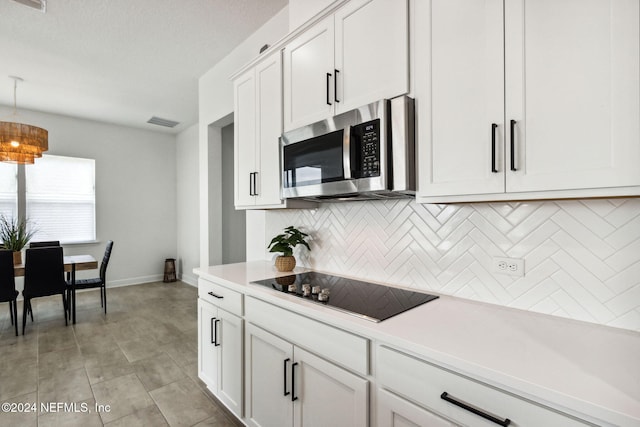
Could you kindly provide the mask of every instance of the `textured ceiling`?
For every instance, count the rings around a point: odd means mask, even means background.
[[[21,76],[25,81],[18,86],[17,107],[151,129],[177,132],[198,121],[198,78],[287,4],[287,0],[49,0],[46,14],[9,0],[0,0],[0,104],[13,105],[13,82],[7,76]],[[182,123],[172,130],[145,123],[153,115]]]

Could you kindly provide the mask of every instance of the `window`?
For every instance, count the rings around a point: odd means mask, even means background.
[[[65,243],[92,241],[96,239],[95,226],[95,160],[51,155],[45,155],[33,165],[25,168],[26,189],[25,193],[26,205],[26,216],[36,231],[32,240],[58,240]]]
[[[8,218],[16,217],[18,210],[17,187],[18,189],[17,178],[17,165],[8,163],[0,163],[0,214],[4,215]]]

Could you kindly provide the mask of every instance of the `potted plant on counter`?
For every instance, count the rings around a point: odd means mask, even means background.
[[[273,238],[268,246],[270,252],[277,253],[282,253],[282,255],[276,257],[275,264],[276,268],[281,272],[292,271],[296,265],[296,260],[293,254],[294,248],[298,245],[303,245],[309,250],[311,249],[305,239],[308,237],[308,234],[302,232],[293,226],[289,226],[284,229],[284,233],[278,235]]]
[[[2,243],[2,248],[12,250],[13,254],[14,265],[22,264],[22,250],[32,238],[35,233],[35,230],[28,230],[28,221],[25,219],[7,218],[3,213],[0,217],[0,240]]]

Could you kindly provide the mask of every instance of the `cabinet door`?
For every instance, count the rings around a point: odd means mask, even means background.
[[[294,403],[294,426],[299,427],[305,426],[364,427],[368,426],[368,381],[355,375],[295,346],[294,353],[297,364],[294,368],[294,380],[295,386],[292,391],[297,399]]]
[[[280,175],[279,138],[282,132],[282,76],[281,53],[277,52],[256,66],[256,80],[257,86],[256,91],[257,101],[256,122],[258,143],[256,147],[256,157],[259,161],[259,168],[256,192],[256,205],[279,205],[283,203],[280,197]]]
[[[510,151],[513,136],[515,172],[507,173],[507,191],[528,191],[640,185],[640,137],[639,2],[635,0],[540,0],[527,2],[525,7],[523,0],[506,1],[505,13],[506,123],[515,120],[513,135],[508,134],[507,147]]]
[[[289,130],[324,119],[333,115],[333,89],[334,69],[333,44],[334,40],[333,17],[331,16],[309,29],[285,47],[284,52],[284,86],[283,90],[284,98],[284,131]]]
[[[234,135],[235,199],[235,206],[250,206],[255,204],[255,197],[251,194],[254,192],[252,180],[252,175],[256,170],[255,158],[256,140],[256,126],[255,71],[251,70],[234,81]]]
[[[198,366],[199,376],[213,393],[217,395],[218,387],[218,356],[215,333],[215,323],[217,319],[217,307],[199,299],[198,302],[198,331],[199,335]]]
[[[219,384],[217,396],[237,415],[241,418],[243,413],[243,320],[239,317],[220,309],[218,310],[217,339],[219,354]]]
[[[292,425],[293,417],[293,407],[291,399],[291,368],[293,361],[293,345],[251,324],[247,324],[246,343],[246,415],[245,420],[249,426],[262,427],[286,427]]]
[[[456,427],[454,424],[438,416],[433,413],[411,403],[385,390],[378,389],[377,412],[377,427]]]
[[[336,114],[385,98],[390,98],[407,93],[409,88],[408,55],[408,0],[356,0],[348,3],[335,13],[335,64],[337,84],[335,100]]]
[[[431,196],[500,193],[504,192],[503,143],[504,139],[503,4],[503,0],[432,0],[430,9],[421,4],[418,22],[424,22],[421,29],[416,30],[419,38],[416,76],[417,96],[417,139],[419,146],[419,196]]]

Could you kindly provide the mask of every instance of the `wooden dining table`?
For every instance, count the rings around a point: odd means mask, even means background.
[[[98,261],[91,255],[83,254],[81,255],[72,255],[64,256],[64,270],[67,274],[67,280],[71,282],[71,315],[73,324],[76,324],[76,308],[75,285],[75,279],[76,271],[98,269]],[[14,266],[14,274],[16,277],[20,276],[24,276],[25,270],[24,264],[19,264]]]

